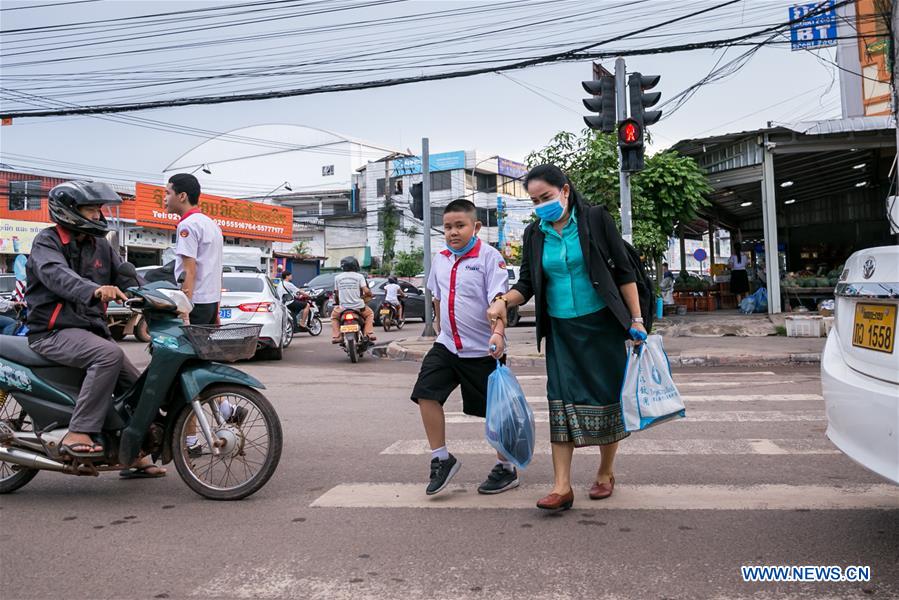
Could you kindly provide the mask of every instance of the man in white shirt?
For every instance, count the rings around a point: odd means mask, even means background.
[[[366,300],[372,296],[365,277],[359,272],[359,261],[353,257],[345,257],[341,262],[342,273],[336,275],[334,284],[335,292],[335,301],[336,305],[331,315],[332,329],[332,343],[340,343],[339,322],[339,316],[346,309],[353,309],[359,311],[364,320],[363,333],[371,341],[375,341],[374,330],[374,313],[366,304]]]
[[[220,228],[212,219],[202,213],[198,207],[202,188],[194,175],[181,173],[170,177],[166,190],[165,203],[167,212],[181,216],[176,232],[175,263],[175,277],[181,284],[182,290],[193,303],[194,307],[190,315],[190,324],[201,325],[217,324],[222,285],[223,238]]]
[[[394,306],[397,310],[397,317],[399,321],[403,321],[404,317],[404,305],[402,301],[405,297],[405,295],[395,276],[390,276],[388,279],[388,283],[384,286],[385,294],[385,302]]]
[[[300,292],[299,288],[292,283],[292,273],[288,271],[284,271],[279,274],[280,282],[276,292],[278,296],[286,305],[293,315],[294,324],[304,328],[308,322],[309,303],[296,297]],[[297,316],[302,313],[301,320],[297,322]],[[290,296],[288,300],[284,301],[284,296]]]

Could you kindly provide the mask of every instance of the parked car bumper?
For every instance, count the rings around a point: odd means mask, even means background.
[[[825,402],[827,425],[826,435],[842,452],[868,469],[899,484],[899,385],[864,375],[850,368],[844,358],[838,332],[835,327],[829,335],[822,357],[822,391]]]

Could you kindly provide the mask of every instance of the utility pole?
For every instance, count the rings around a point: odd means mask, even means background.
[[[427,286],[432,266],[431,235],[430,179],[429,154],[429,139],[425,137],[422,141],[421,169],[422,173],[422,209],[423,231],[423,254],[425,278],[424,286],[425,292],[425,325],[422,335],[424,337],[432,337],[436,335],[433,325],[434,316],[431,291]]]
[[[621,212],[622,236],[627,242],[632,243],[632,234],[630,173],[623,170],[624,164],[621,148],[619,146],[619,163],[620,167],[619,176]],[[622,122],[627,118],[626,77],[626,64],[624,58],[617,58],[615,62],[615,78],[617,121]]]

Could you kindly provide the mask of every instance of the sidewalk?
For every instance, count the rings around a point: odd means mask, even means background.
[[[809,364],[819,364],[826,338],[792,338],[780,336],[752,336],[738,337],[731,335],[723,336],[719,335],[714,337],[687,337],[664,335],[663,340],[672,366],[775,366]],[[516,327],[509,331],[509,365],[513,367],[541,367],[545,365],[543,353],[537,350],[534,327]],[[434,338],[411,337],[393,342],[387,348],[386,355],[391,359],[420,361],[434,343]]]

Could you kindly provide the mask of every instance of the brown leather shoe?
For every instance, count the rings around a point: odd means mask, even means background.
[[[573,489],[566,494],[562,495],[554,493],[549,494],[537,502],[537,507],[544,510],[555,511],[563,511],[572,508],[574,499]]]
[[[605,499],[611,496],[613,493],[615,482],[614,476],[611,476],[609,483],[603,483],[595,482],[589,492],[589,498],[592,500],[598,500]]]

